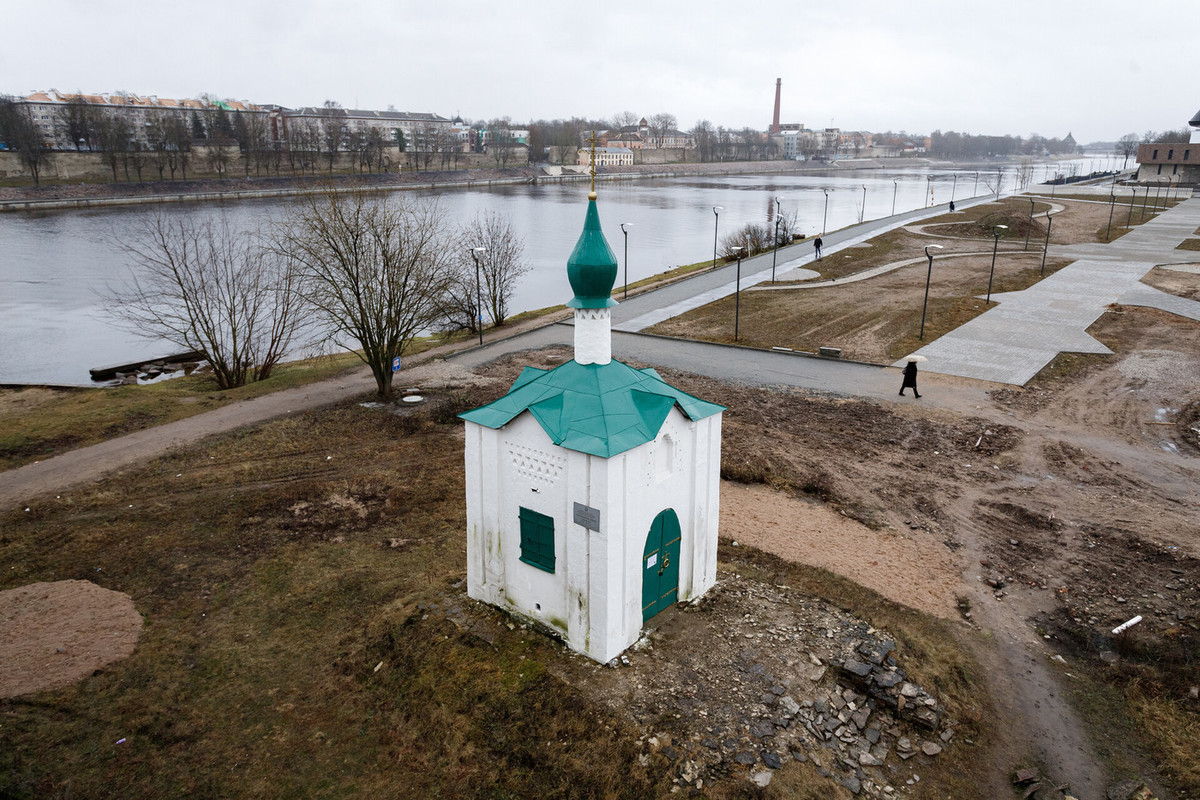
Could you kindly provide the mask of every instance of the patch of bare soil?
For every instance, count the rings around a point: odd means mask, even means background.
[[[961,592],[961,569],[946,546],[927,537],[912,538],[908,525],[899,530],[876,530],[840,514],[820,502],[796,498],[763,486],[747,485],[724,481],[721,486],[720,530],[723,536],[773,554],[791,562],[820,567],[850,579],[898,603],[945,618],[958,617],[956,594]]]
[[[0,389],[0,416],[27,411],[53,399],[62,392],[42,387],[27,387],[23,388]]]
[[[105,589],[87,581],[70,581],[40,582],[0,592],[0,699],[66,686],[132,653],[142,630],[143,620],[128,595]]]
[[[1200,301],[1200,265],[1173,265],[1169,267],[1155,267],[1141,281],[1152,287],[1177,296]]]

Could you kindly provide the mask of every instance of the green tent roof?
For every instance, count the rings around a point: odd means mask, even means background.
[[[618,269],[617,261],[602,231],[595,198],[593,193],[590,197],[583,230],[568,261],[568,278],[575,295],[567,304],[571,308],[592,309],[605,308],[617,305],[611,296]]]
[[[572,360],[550,371],[526,367],[507,394],[492,403],[460,414],[460,418],[494,429],[504,426],[525,411],[529,411],[554,443],[565,448],[603,457],[611,457],[655,439],[671,408],[676,405],[689,419],[698,420],[723,411],[723,407],[694,397],[676,389],[661,379],[653,369],[637,370],[615,360],[605,364],[580,364]]]

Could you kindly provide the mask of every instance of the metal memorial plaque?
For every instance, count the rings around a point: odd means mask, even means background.
[[[574,522],[588,529],[598,532],[600,531],[600,510],[575,502],[573,506],[574,514]]]

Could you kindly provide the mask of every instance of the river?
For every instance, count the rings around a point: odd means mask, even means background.
[[[156,213],[170,217],[225,214],[232,229],[250,229],[285,216],[298,200],[286,199],[207,204],[113,207],[100,210],[0,214],[0,384],[90,384],[88,368],[169,354],[179,349],[168,343],[144,339],[121,325],[104,300],[105,293],[119,291],[131,268],[119,242],[133,236]],[[624,281],[625,241],[619,223],[628,223],[628,279],[633,282],[679,265],[712,258],[714,229],[721,238],[748,223],[768,223],[776,196],[784,215],[796,218],[796,231],[809,235],[925,206],[994,192],[998,170],[975,169],[814,170],[800,174],[699,177],[602,182],[597,185],[602,226],[620,265],[618,286]],[[563,303],[571,297],[564,266],[581,229],[586,208],[586,183],[446,190],[437,196],[451,218],[462,220],[487,209],[509,216],[524,241],[530,269],[517,287],[510,308],[512,313]],[[1012,189],[1016,169],[1009,164],[1001,187],[1006,192]],[[1033,180],[1043,180],[1052,167],[1036,165]],[[1071,164],[1089,166],[1088,159],[1079,159]],[[717,219],[713,206],[723,207]]]

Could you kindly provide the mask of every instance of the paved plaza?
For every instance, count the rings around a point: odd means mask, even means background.
[[[924,371],[1023,386],[1061,352],[1104,353],[1112,352],[1085,332],[1112,303],[1156,308],[1200,321],[1200,303],[1152,289],[1139,280],[1157,265],[1200,262],[1200,255],[1175,248],[1200,227],[1200,199],[1191,199],[1147,222],[1111,244],[1051,246],[1050,257],[1078,257],[1076,261],[1024,291],[991,295],[996,306],[916,352],[929,360],[922,367]]]

